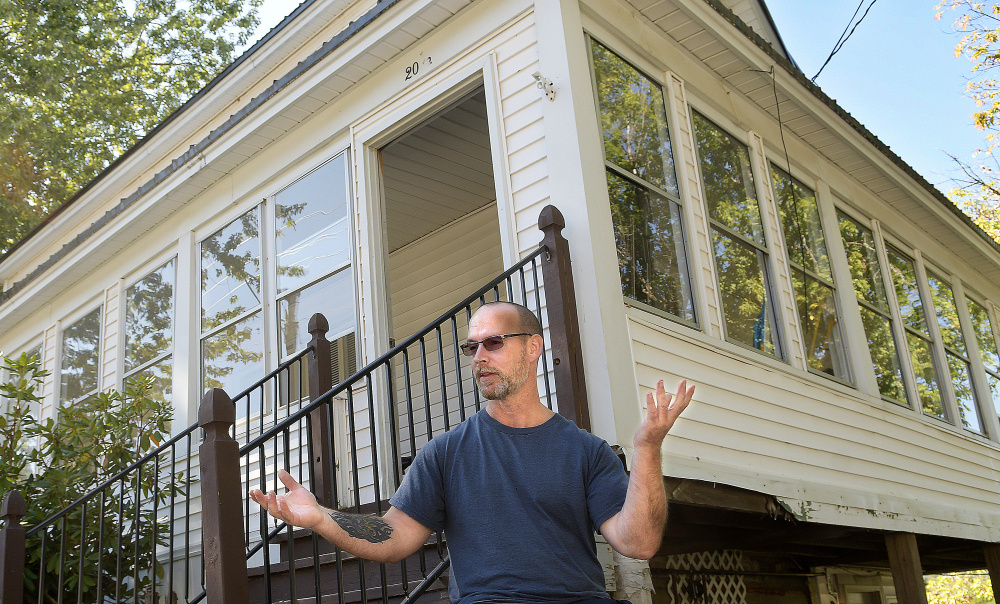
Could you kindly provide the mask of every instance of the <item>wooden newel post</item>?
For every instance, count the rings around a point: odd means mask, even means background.
[[[215,388],[206,393],[199,409],[199,424],[205,431],[205,438],[199,449],[201,475],[204,560],[207,600],[216,604],[245,604],[249,598],[248,577],[245,552],[245,538],[243,532],[243,501],[247,494],[241,485],[239,445],[230,434],[236,419],[236,407],[224,390]]]
[[[23,604],[23,593],[25,550],[25,530],[20,523],[21,519],[26,513],[26,503],[19,491],[10,491],[4,497],[0,506],[0,516],[4,523],[3,527],[0,531],[0,604]]]
[[[547,205],[540,213],[538,227],[544,234],[542,243],[549,249],[542,262],[542,268],[555,378],[558,413],[574,421],[581,428],[590,431],[591,427],[585,379],[576,301],[568,241],[560,234],[566,222],[559,210],[552,205]]]
[[[324,404],[314,410],[310,414],[311,428],[313,476],[314,480],[313,491],[321,505],[330,508],[336,508],[333,480],[335,463],[330,420],[330,405]],[[331,343],[325,338],[330,326],[324,315],[317,313],[310,318],[308,330],[312,337],[310,344],[311,348],[309,355],[309,390],[310,400],[314,401],[334,387],[331,360]]]

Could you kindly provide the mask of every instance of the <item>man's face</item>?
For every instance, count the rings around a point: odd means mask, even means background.
[[[494,351],[487,351],[483,345],[479,345],[472,359],[472,367],[477,384],[483,397],[489,400],[502,401],[518,390],[527,380],[529,375],[529,365],[527,357],[527,345],[529,335],[503,339],[503,347]],[[523,331],[517,321],[516,312],[502,307],[485,307],[478,311],[470,323],[468,340],[477,342],[491,336],[518,333]]]

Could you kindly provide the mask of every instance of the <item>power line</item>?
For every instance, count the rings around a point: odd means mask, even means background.
[[[844,45],[867,15],[877,0],[872,0],[861,17],[855,24],[854,20],[860,11],[866,0],[861,0],[849,22],[835,44],[833,49],[817,73],[811,79],[812,83],[816,80],[820,74],[833,57]],[[854,23],[853,29],[850,25]],[[851,31],[848,33],[848,28]]]

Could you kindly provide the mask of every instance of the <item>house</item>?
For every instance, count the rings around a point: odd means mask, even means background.
[[[670,385],[686,377],[698,385],[696,399],[665,445],[664,478],[672,504],[661,553],[638,571],[609,554],[609,588],[657,602],[907,603],[920,601],[924,573],[988,568],[1000,584],[1000,353],[1000,246],[797,70],[784,49],[763,2],[740,0],[306,0],[274,30],[64,206],[44,227],[0,259],[0,349],[9,354],[36,350],[51,373],[38,414],[53,416],[60,405],[147,374],[175,407],[175,430],[194,424],[203,392],[215,386],[235,395],[308,345],[306,320],[318,311],[327,317],[337,383],[380,357],[453,305],[539,248],[538,214],[550,203],[565,216],[591,430],[629,454],[646,392],[662,377]],[[423,392],[378,383],[378,375],[341,391],[329,428],[362,444],[337,452],[340,500],[358,505],[384,500],[402,466],[382,451],[420,447],[414,426],[445,423],[459,412],[439,401],[424,419],[376,410],[376,395],[428,402],[447,390],[426,387],[437,369],[396,362],[387,379],[423,374]],[[254,417],[289,411],[302,396],[281,396],[275,389],[237,401],[237,438],[252,439]],[[425,342],[440,368],[456,347],[439,334]],[[201,555],[197,541],[181,552],[172,541],[155,554],[161,561]],[[260,476],[273,445],[245,470]],[[200,527],[197,498],[184,516]],[[538,293],[539,285],[515,285],[511,291]],[[306,439],[284,435],[291,450]],[[461,338],[460,320],[446,337]]]

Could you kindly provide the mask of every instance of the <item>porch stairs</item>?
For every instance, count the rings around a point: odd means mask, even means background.
[[[474,308],[491,300],[515,300],[533,309],[547,330],[540,375],[547,404],[585,429],[590,429],[568,243],[560,234],[566,222],[551,204],[540,213],[541,246],[423,329],[338,384],[324,316],[315,314],[308,325],[313,338],[306,349],[233,399],[217,388],[206,393],[199,410],[199,421],[72,504],[30,529],[20,526],[26,503],[16,490],[4,495],[0,515],[0,604],[95,602],[253,604],[259,603],[446,602],[448,557],[442,534],[433,535],[419,552],[391,566],[360,560],[306,531],[296,530],[264,515],[245,495],[250,488],[276,489],[278,469],[289,471],[327,507],[355,513],[385,513],[391,485],[398,485],[408,461],[421,445],[482,407],[469,370],[458,350]],[[121,502],[137,501],[135,518],[122,518]]]

